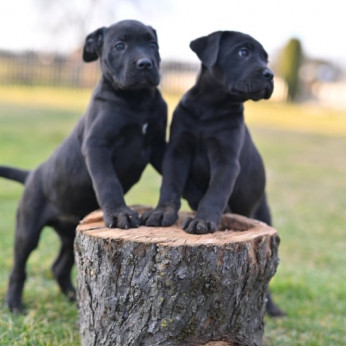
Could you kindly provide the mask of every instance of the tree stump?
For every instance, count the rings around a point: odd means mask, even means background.
[[[180,227],[181,223],[189,214],[180,212],[180,218],[176,225],[166,228],[141,227],[137,229],[124,230],[105,228],[101,211],[96,211],[85,218],[78,227],[75,242],[75,253],[77,268],[79,320],[82,345],[117,345],[121,346],[134,345],[210,345],[261,345],[264,329],[264,320],[265,294],[270,278],[274,275],[279,261],[277,253],[279,240],[276,230],[263,223],[233,214],[225,214],[222,219],[220,230],[213,234],[193,235],[185,233]],[[144,211],[140,206],[136,208],[140,212]]]

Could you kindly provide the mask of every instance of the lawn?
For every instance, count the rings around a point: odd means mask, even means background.
[[[264,101],[257,103],[249,103],[246,108],[246,116],[251,132],[266,163],[268,179],[268,194],[275,226],[281,237],[279,253],[281,261],[278,271],[270,286],[277,302],[288,313],[286,318],[274,320],[266,318],[265,336],[264,341],[266,345],[346,345],[346,311],[346,239],[345,235],[346,215],[344,211],[346,204],[346,161],[345,157],[346,141],[346,111],[333,111],[311,106],[284,105]],[[27,168],[33,168],[47,158],[72,128],[86,106],[91,91],[56,90],[0,87],[0,163]],[[79,345],[76,305],[68,303],[59,292],[50,272],[50,266],[58,250],[58,237],[48,228],[43,232],[38,250],[33,253],[28,264],[28,278],[24,293],[28,314],[14,317],[6,308],[0,307],[0,345]],[[12,253],[15,211],[23,187],[16,183],[0,179],[0,301],[4,300],[8,276],[12,263]],[[149,167],[139,183],[128,193],[127,200],[129,204],[140,203],[153,205],[157,202],[160,177]],[[176,97],[166,95],[171,111],[177,101]]]

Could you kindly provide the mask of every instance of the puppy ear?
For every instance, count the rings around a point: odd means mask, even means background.
[[[205,66],[209,67],[214,66],[217,60],[219,49],[220,40],[223,32],[219,31],[211,34],[207,36],[201,37],[190,42],[190,48],[196,53],[198,57]]]
[[[148,26],[152,31],[156,39],[159,38],[157,36],[157,32],[156,31],[153,27],[149,26]]]
[[[85,62],[89,62],[97,60],[100,55],[101,50],[103,43],[104,35],[107,29],[108,28],[102,27],[93,32],[87,36],[85,42],[83,50],[83,59]]]

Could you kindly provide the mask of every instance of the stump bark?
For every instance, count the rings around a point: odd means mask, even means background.
[[[75,253],[77,268],[79,320],[82,345],[117,345],[121,346],[134,345],[261,345],[264,329],[264,317],[265,295],[270,278],[274,275],[279,261],[277,253],[279,240],[276,230],[263,223],[233,214],[224,214],[219,231],[213,234],[201,235],[186,234],[179,226],[188,213],[180,213],[180,218],[176,225],[166,228],[152,228],[143,226],[137,229],[123,230],[105,228],[101,211],[97,211],[86,217],[77,228],[75,244]],[[136,207],[141,213],[142,207]]]

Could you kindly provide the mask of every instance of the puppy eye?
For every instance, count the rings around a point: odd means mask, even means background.
[[[155,41],[151,41],[150,43],[151,47],[156,49],[157,47],[158,49],[158,43]]]
[[[242,57],[246,57],[249,55],[249,51],[248,48],[242,47],[244,48],[242,48],[238,51],[238,55]]]
[[[114,48],[120,51],[120,50],[124,50],[125,49],[125,45],[124,43],[120,41],[121,42],[117,42],[114,46]]]

